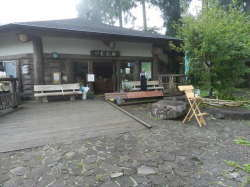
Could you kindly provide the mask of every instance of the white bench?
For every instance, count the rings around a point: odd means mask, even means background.
[[[75,100],[75,96],[77,95],[81,95],[82,93],[80,90],[80,84],[78,83],[74,83],[76,84],[68,84],[50,85],[34,85],[34,96],[40,98],[42,98],[42,101],[47,102],[48,102],[47,96],[70,96],[70,100]]]
[[[161,90],[165,89],[163,87],[159,85],[159,81],[155,80],[157,81],[147,81],[147,90]],[[124,83],[128,85],[133,88],[130,89],[133,91],[137,91],[141,90],[141,82],[139,81],[129,81]]]

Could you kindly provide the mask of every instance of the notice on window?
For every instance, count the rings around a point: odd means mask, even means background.
[[[125,70],[126,74],[130,74],[130,68],[125,68]]]
[[[54,72],[53,75],[53,80],[54,84],[60,84],[61,80],[61,73],[59,72]]]
[[[95,75],[93,74],[87,74],[87,82],[95,82]]]
[[[22,68],[22,74],[24,74],[24,75],[29,73],[29,65],[23,65]]]

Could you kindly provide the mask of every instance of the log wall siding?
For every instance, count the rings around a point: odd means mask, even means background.
[[[44,75],[43,80],[45,84],[53,84],[53,72],[60,72],[68,77],[68,84],[76,81],[72,76],[74,73],[74,69],[73,67],[75,62],[88,64],[88,62],[97,62],[101,63],[103,61],[111,61],[115,63],[113,68],[117,71],[114,75],[114,79],[118,81],[116,84],[116,89],[120,88],[119,80],[120,82],[120,72],[116,70],[119,70],[121,62],[136,62],[136,70],[133,75],[136,80],[139,80],[139,75],[135,75],[140,73],[139,62],[144,61],[150,61],[154,63],[152,58],[144,57],[120,57],[116,58],[104,57],[93,57],[84,55],[60,54],[60,57],[57,59],[53,59],[50,54],[44,54],[43,66],[44,68]],[[25,98],[29,99],[34,97],[33,91],[34,81],[34,73],[33,54],[23,54],[16,56],[7,56],[3,58],[0,57],[0,60],[17,60],[17,74],[20,84],[21,95]],[[152,74],[156,75],[157,72]],[[154,66],[153,69],[154,72]]]
[[[18,65],[17,69],[19,69],[20,73],[18,78],[20,82],[20,86],[22,95],[22,97],[26,98],[30,98],[33,97],[33,93],[34,79],[33,60],[32,58],[27,58],[25,59],[20,59]]]

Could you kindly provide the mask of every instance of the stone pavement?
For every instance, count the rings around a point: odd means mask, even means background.
[[[228,166],[223,160],[237,161],[239,164],[250,163],[250,152],[249,147],[234,144],[233,140],[239,136],[244,137],[250,140],[250,121],[238,121],[208,120],[208,126],[200,129],[194,121],[189,124],[184,126],[180,121],[163,121],[154,119],[149,116],[147,105],[135,108],[131,107],[125,107],[125,109],[130,111],[136,115],[154,124],[154,127],[150,130],[144,128],[139,130],[87,139],[88,140],[78,140],[71,142],[42,146],[42,147],[7,153],[0,153],[0,186],[8,187],[13,186],[41,187],[50,186],[54,187],[75,186],[127,187],[131,186],[146,187],[180,187],[185,186],[189,187],[228,186],[236,187],[244,184],[247,186],[247,173]]]

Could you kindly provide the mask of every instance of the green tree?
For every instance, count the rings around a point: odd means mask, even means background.
[[[129,12],[130,9],[136,6],[135,0],[81,0],[78,5],[78,11],[79,17],[89,20],[101,23],[113,24],[118,20],[119,20],[119,24],[122,28],[123,24],[123,22],[124,18],[125,20],[132,16]]]
[[[228,8],[231,4],[232,6],[232,3],[244,11],[249,13],[250,11],[250,1],[248,0],[219,0],[220,6],[221,4],[224,8]],[[207,0],[202,0],[205,1],[209,1]],[[210,0],[212,3],[214,2]]]
[[[234,6],[226,10],[217,4],[210,6],[197,17],[187,16],[182,19],[182,25],[178,30],[179,35],[183,40],[182,50],[186,51],[186,52],[190,58],[190,73],[198,85],[206,85],[218,91],[220,97],[230,96],[234,87],[239,81],[241,77],[246,71],[244,60],[250,57],[250,21],[249,16]]]
[[[176,29],[175,25],[179,23],[181,16],[181,14],[186,11],[188,7],[191,0],[151,0],[151,3],[159,7],[162,12],[164,20],[164,25],[167,29],[167,34],[170,35],[175,36],[176,34]]]

